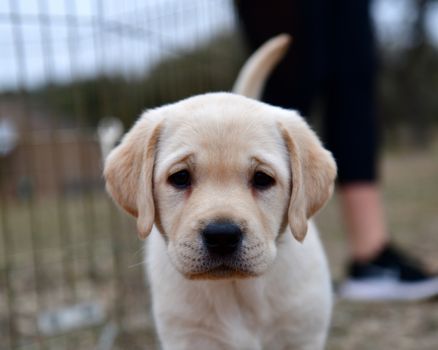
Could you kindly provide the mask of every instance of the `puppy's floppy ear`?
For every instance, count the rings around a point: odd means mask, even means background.
[[[120,144],[110,153],[105,161],[104,171],[104,175],[106,182],[106,189],[115,201],[119,205],[130,214],[137,218],[137,226],[140,238],[146,238],[151,231],[155,216],[155,212],[153,194],[153,170],[154,166],[155,152],[160,132],[160,121],[150,117],[147,113],[139,119],[129,132],[125,135]]]
[[[280,124],[280,128],[289,153],[292,177],[292,188],[290,202],[288,212],[288,219],[289,225],[294,236],[298,241],[303,241],[307,231],[307,220],[317,212],[326,202],[332,194],[336,175],[336,165],[331,153],[324,148],[316,135],[299,115],[292,111],[289,111],[290,115],[281,119]]]

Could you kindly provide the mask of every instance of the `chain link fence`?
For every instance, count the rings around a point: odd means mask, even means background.
[[[142,270],[143,252],[142,244],[136,237],[132,220],[118,210],[105,193],[102,177],[102,140],[98,136],[97,129],[113,126],[100,123],[106,116],[118,121],[113,143],[120,133],[121,123],[128,127],[144,108],[149,108],[199,92],[228,89],[244,55],[238,35],[231,1],[218,0],[166,1],[41,0],[10,0],[0,4],[0,153],[0,349],[153,349],[155,342],[149,310],[148,293]]]

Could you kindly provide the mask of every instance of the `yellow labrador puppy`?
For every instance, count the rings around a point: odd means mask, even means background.
[[[118,204],[137,219],[139,235],[144,239],[148,234],[147,267],[153,302],[153,311],[162,348],[166,350],[265,349],[322,349],[326,338],[332,303],[328,268],[314,224],[309,219],[321,208],[331,195],[336,171],[335,163],[330,153],[324,149],[315,134],[295,111],[274,107],[243,96],[257,97],[268,74],[282,56],[288,44],[288,36],[279,36],[268,42],[252,56],[243,69],[235,86],[235,93],[208,93],[145,112],[107,159],[104,172],[108,191]]]

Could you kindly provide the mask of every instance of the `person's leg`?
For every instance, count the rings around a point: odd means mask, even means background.
[[[350,250],[351,260],[347,277],[339,291],[341,296],[351,299],[374,300],[416,300],[438,295],[438,277],[428,273],[410,258],[393,247],[390,241],[377,175],[377,126],[375,108],[375,79],[376,69],[373,38],[369,10],[369,0],[337,0],[332,2],[333,34],[331,57],[332,73],[328,83],[327,104],[327,116],[325,123],[328,148],[332,150],[338,164],[339,174],[339,191]]]
[[[358,182],[342,186],[339,190],[341,204],[341,208],[345,224],[349,246],[350,253],[353,260],[363,262],[370,261],[378,255],[389,242],[389,238],[383,204],[381,197],[380,189],[376,183],[370,182]]]
[[[237,4],[242,27],[252,51],[274,35],[284,32],[291,34],[294,39],[291,49],[267,82],[263,100],[274,105],[299,110],[305,117],[309,117],[311,105],[327,74],[327,53],[335,51],[335,59],[339,67],[347,67],[348,71],[334,72],[341,82],[331,82],[331,91],[327,100],[329,112],[326,119],[326,128],[327,144],[337,158],[341,180],[350,183],[339,188],[348,239],[353,258],[362,259],[374,257],[383,247],[384,243],[388,240],[378,188],[375,180],[376,144],[373,95],[374,89],[374,68],[372,41],[370,24],[366,17],[358,25],[353,17],[349,23],[346,17],[334,25],[344,25],[348,28],[336,28],[336,31],[348,30],[351,37],[340,43],[339,38],[330,35],[329,22],[333,16],[343,16],[330,11],[339,11],[331,6],[330,0],[294,1],[288,0],[278,1],[268,6],[264,0],[241,0]],[[353,69],[361,70],[364,77],[362,86],[351,86],[351,73],[356,74]],[[360,30],[357,49],[351,53],[351,42],[355,34],[350,28],[356,25]],[[357,135],[357,127],[361,128],[362,135]],[[350,117],[352,111],[356,114],[354,118]],[[362,165],[357,167],[356,161]],[[361,182],[355,183],[356,178]],[[352,61],[342,62],[347,59]],[[363,6],[367,5],[362,1]]]
[[[352,259],[361,261],[373,259],[383,248],[389,240],[385,216],[378,183],[377,164],[378,139],[375,102],[375,85],[376,67],[375,52],[368,0],[357,0],[353,2],[347,0],[343,1],[332,1],[331,12],[332,16],[331,31],[330,61],[331,73],[326,86],[326,115],[324,121],[325,139],[328,147],[333,153],[338,165],[338,190],[340,195],[342,215],[344,220]]]

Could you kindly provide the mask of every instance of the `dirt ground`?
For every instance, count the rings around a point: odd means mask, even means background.
[[[428,268],[438,272],[438,145],[436,144],[427,151],[402,151],[386,153],[382,160],[383,191],[392,239],[397,245],[425,263]],[[330,350],[366,350],[370,349],[425,350],[438,349],[438,300],[418,303],[365,303],[337,301],[334,311],[332,325],[327,347]],[[335,197],[318,217],[319,225],[330,262],[334,279],[338,281],[342,278],[347,257],[346,253],[347,249],[344,238],[338,204]]]

